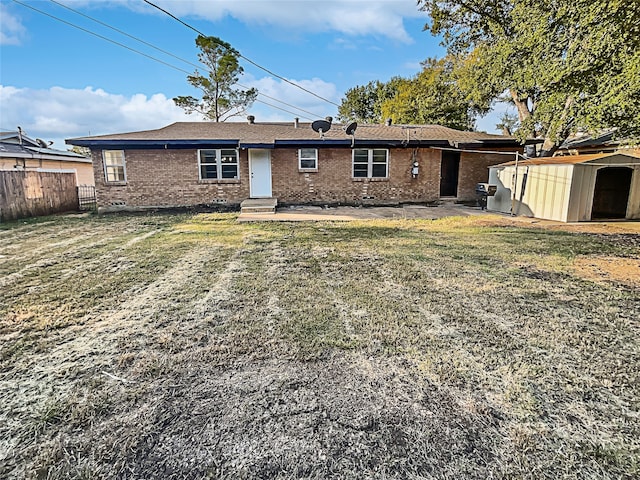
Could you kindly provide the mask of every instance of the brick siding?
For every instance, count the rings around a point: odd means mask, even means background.
[[[483,153],[461,152],[458,188],[457,198],[460,200],[466,200],[475,199],[475,189],[476,183],[483,182],[488,182],[489,171],[489,167],[498,164],[510,161],[515,159],[515,152],[512,156],[492,153]]]
[[[389,179],[352,179],[352,150],[343,148],[318,148],[318,170],[313,172],[299,171],[298,166],[298,150],[294,149],[271,149],[273,195],[282,203],[295,204],[392,204],[406,202],[431,202],[439,199],[441,151],[436,149],[389,149]],[[92,152],[98,203],[100,207],[124,206],[135,207],[159,207],[220,204],[236,205],[249,197],[248,150],[239,150],[240,180],[199,180],[197,149],[125,150],[127,183],[105,183],[102,150]],[[475,183],[488,180],[488,166],[506,161],[503,155],[466,153],[461,154],[457,200],[475,199]],[[414,153],[420,169],[416,179],[411,174]]]

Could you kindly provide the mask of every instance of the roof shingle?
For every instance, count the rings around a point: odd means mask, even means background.
[[[293,122],[287,123],[193,122],[177,122],[159,129],[116,134],[74,138],[66,141],[72,145],[76,141],[130,141],[213,140],[236,140],[241,143],[272,144],[277,141],[312,141],[320,139],[320,135],[311,129],[311,123],[299,123],[297,128]],[[495,142],[518,143],[513,137],[476,132],[460,131],[436,125],[373,125],[365,124],[358,126],[354,136],[356,140],[392,141],[396,142],[409,141],[446,141],[453,145],[459,143],[472,143]],[[325,140],[348,140],[352,139],[345,132],[342,124],[333,124],[331,130],[322,134]]]

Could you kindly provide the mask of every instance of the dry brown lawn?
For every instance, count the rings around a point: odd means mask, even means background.
[[[429,220],[238,224],[232,214],[63,216],[0,224],[0,479],[57,479],[345,478],[362,479],[633,479],[640,477],[640,233],[629,231],[536,225],[490,216]]]

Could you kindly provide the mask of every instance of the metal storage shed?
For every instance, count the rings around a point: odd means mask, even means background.
[[[517,162],[510,162],[490,167],[489,183],[498,186],[495,196],[488,198],[487,210],[565,222],[573,222],[606,219],[640,219],[640,155],[617,152],[616,153],[568,156],[529,159]]]

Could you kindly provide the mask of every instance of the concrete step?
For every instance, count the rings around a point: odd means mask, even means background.
[[[277,198],[260,198],[256,199],[248,199],[244,200],[241,204],[241,214],[245,213],[249,214],[260,213],[264,213],[271,214],[275,213],[276,208],[277,204]]]

